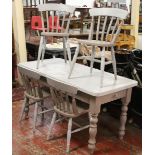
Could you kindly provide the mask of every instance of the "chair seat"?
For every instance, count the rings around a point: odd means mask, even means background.
[[[84,109],[84,108],[77,105],[78,113],[73,112],[72,108],[72,104],[70,104],[70,112],[61,110],[59,109],[55,106],[54,107],[54,111],[61,115],[65,117],[73,118],[78,117],[84,114],[88,113],[89,110],[88,109]]]
[[[95,46],[103,46],[110,47],[115,45],[110,42],[101,41],[97,40],[78,40],[78,43],[90,45]]]
[[[64,37],[68,37],[69,35],[69,33],[65,33],[53,32],[42,32],[41,35],[44,36],[53,36]]]

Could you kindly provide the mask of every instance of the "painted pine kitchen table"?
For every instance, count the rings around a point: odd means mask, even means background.
[[[93,154],[95,149],[97,129],[98,115],[99,114],[101,105],[109,102],[114,100],[121,99],[122,101],[122,105],[120,117],[119,138],[122,139],[125,134],[125,126],[127,118],[127,114],[128,106],[131,97],[132,87],[136,86],[137,82],[134,80],[129,79],[124,77],[118,76],[118,78],[115,82],[113,74],[105,72],[104,75],[103,84],[103,88],[100,88],[100,70],[96,69],[95,68],[91,76],[90,73],[90,68],[87,66],[82,65],[77,63],[75,64],[75,68],[70,79],[68,79],[68,75],[70,70],[70,66],[68,62],[66,64],[63,59],[57,58],[53,58],[55,59],[45,59],[40,65],[39,69],[36,69],[36,67],[37,61],[32,61],[21,63],[18,64],[18,67],[24,69],[27,74],[32,75],[30,74],[35,74],[40,76],[40,80],[44,79],[44,82],[46,82],[46,78],[49,78],[59,82],[65,83],[66,85],[70,86],[70,85],[75,87],[78,88],[77,98],[80,100],[85,102],[89,104],[90,125],[89,129],[89,133],[88,148],[90,152],[90,154]]]

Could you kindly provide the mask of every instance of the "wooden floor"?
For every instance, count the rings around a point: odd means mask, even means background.
[[[12,122],[13,134],[13,155],[65,155],[66,142],[66,138],[67,124],[66,122],[55,124],[53,132],[54,136],[54,140],[46,141],[46,137],[49,124],[52,114],[45,115],[45,120],[43,125],[40,124],[40,119],[38,119],[37,129],[35,134],[32,133],[32,125],[33,111],[34,107],[32,105],[29,115],[29,119],[23,120],[21,124],[18,122],[22,104],[23,98],[23,88],[19,87],[13,89],[13,104],[12,108],[13,116]],[[119,125],[119,120],[111,116],[110,113],[106,112],[105,113],[101,112],[99,116],[98,128],[96,148],[94,155],[141,155],[142,147],[142,134],[141,129],[132,124],[126,124],[126,134],[124,138],[124,141],[120,141],[117,136],[118,129]],[[72,134],[71,145],[71,151],[70,155],[88,155],[87,145],[89,134],[88,128],[78,133]],[[85,123],[88,122],[88,118],[86,115],[81,118],[77,120],[81,123]],[[49,97],[46,101],[47,107],[51,105]]]

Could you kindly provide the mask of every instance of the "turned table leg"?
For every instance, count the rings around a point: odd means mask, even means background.
[[[88,143],[88,148],[90,152],[90,154],[93,154],[94,153],[96,141],[97,127],[98,118],[96,117],[99,115],[95,114],[90,114],[90,124],[89,133],[90,135]]]
[[[95,102],[97,100],[91,100],[90,104],[89,119],[90,121],[89,134],[88,147],[90,154],[93,154],[96,147],[95,145],[96,143],[97,125],[98,119],[98,115],[100,111],[100,105]]]
[[[127,115],[128,105],[131,99],[131,96],[132,88],[131,88],[127,90],[127,93],[125,98],[122,98],[122,106],[121,110],[122,110],[120,118],[120,122],[119,135],[119,139],[121,139],[122,141],[124,134],[125,136],[125,126],[127,119]]]

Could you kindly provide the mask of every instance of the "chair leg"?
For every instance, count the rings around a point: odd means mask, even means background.
[[[92,74],[93,67],[95,54],[95,46],[93,46],[92,49],[91,59],[90,70],[90,74]]]
[[[66,153],[69,153],[70,149],[70,144],[71,136],[72,122],[72,118],[69,118],[68,126],[67,139],[67,144]]]
[[[21,122],[24,114],[25,109],[27,102],[27,97],[24,97],[24,99],[21,112],[19,122]]]
[[[76,62],[77,57],[79,52],[79,45],[80,47],[79,43],[78,45],[75,52],[73,59],[71,63],[70,70],[68,78],[70,78],[71,75],[75,64]]]
[[[116,63],[115,54],[114,47],[111,47],[111,52],[112,58],[112,62],[114,73],[115,80],[117,80],[117,74]]]
[[[64,55],[65,63],[67,63],[67,59],[66,46],[66,39],[67,38],[63,37],[63,45]]]
[[[44,35],[43,40],[43,44],[42,55],[42,59],[41,57],[42,63],[44,58],[46,47],[46,40]]]
[[[41,101],[41,111],[43,112],[44,111],[44,101]],[[44,118],[44,113],[43,113],[41,115],[41,119],[42,123],[43,121],[45,117]]]
[[[50,135],[54,125],[56,118],[56,112],[54,112],[50,126],[48,132],[47,136],[47,140],[49,140],[50,139]]]
[[[69,61],[70,67],[71,65],[71,54],[70,45],[67,37],[67,53]]]
[[[39,67],[39,65],[42,52],[43,44],[43,36],[41,36],[40,41],[40,43],[38,53],[37,66],[37,70]]]
[[[101,64],[100,69],[101,67],[101,72],[100,85],[101,89],[103,86],[103,79],[104,75],[105,61],[105,55],[104,57],[105,51],[105,47],[103,47],[103,49],[101,53]]]
[[[34,114],[33,127],[33,133],[35,133],[35,129],[37,120],[38,110],[38,102],[36,102],[35,105]]]
[[[39,30],[36,30],[38,36],[40,36]]]

